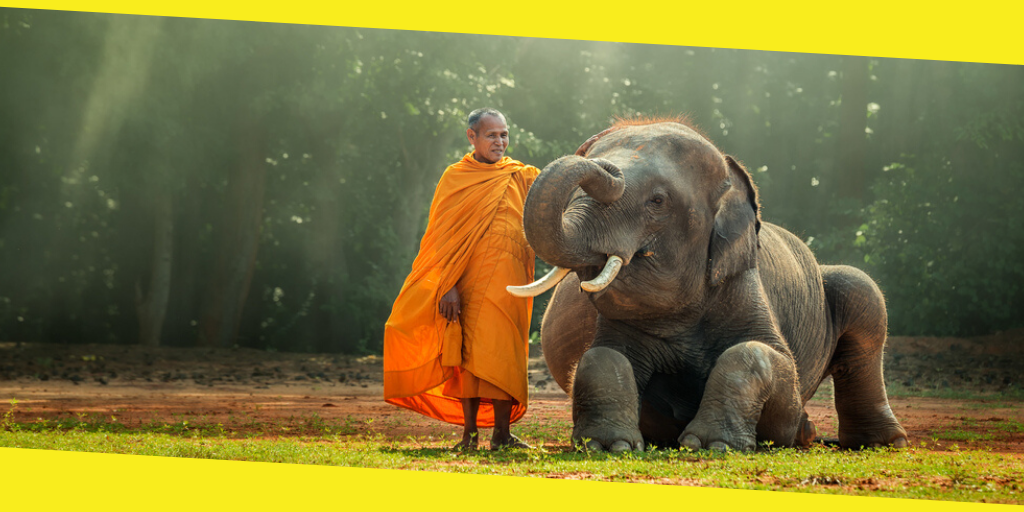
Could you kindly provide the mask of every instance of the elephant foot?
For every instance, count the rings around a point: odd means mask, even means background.
[[[710,419],[701,418],[699,413],[697,418],[690,422],[679,437],[680,446],[696,450],[704,449],[722,451],[753,451],[756,447],[756,422],[746,421],[729,413],[724,417],[718,417]]]
[[[840,447],[851,449],[876,448],[888,446],[896,448],[904,448],[910,445],[905,431],[894,419],[893,422],[873,428],[849,429],[840,424],[839,437]]]
[[[760,342],[750,341],[730,347],[718,359],[710,374],[702,400],[695,417],[685,428],[679,438],[680,445],[694,449],[754,451],[758,439],[768,440],[780,446],[792,446],[802,425],[801,417],[803,413],[796,387],[796,367],[791,359]],[[814,425],[806,425],[812,432]]]
[[[644,442],[639,429],[618,428],[610,426],[574,429],[573,436],[573,442],[576,447],[590,451],[605,451],[616,453],[634,450],[640,451],[644,450]]]
[[[639,429],[639,395],[630,363],[621,353],[607,348],[595,347],[586,352],[578,365],[572,390],[574,427],[572,437],[575,446],[590,450],[618,452],[630,450],[643,450],[644,446],[642,435]]]

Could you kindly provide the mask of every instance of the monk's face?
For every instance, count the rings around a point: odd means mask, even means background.
[[[467,128],[467,136],[474,149],[474,158],[483,163],[495,163],[503,157],[509,143],[509,132],[504,118],[488,115],[481,118],[475,131]]]

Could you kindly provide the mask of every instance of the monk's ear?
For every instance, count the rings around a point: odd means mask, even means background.
[[[748,172],[729,155],[725,159],[728,169],[727,188],[718,201],[709,248],[709,284],[716,287],[731,276],[736,275],[756,266],[759,231],[761,224],[757,191]]]
[[[476,134],[473,130],[472,128],[467,128],[466,133],[467,139],[472,146],[475,142]]]

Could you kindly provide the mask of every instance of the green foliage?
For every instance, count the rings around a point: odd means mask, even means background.
[[[18,425],[13,420],[18,402],[15,398],[9,400],[10,406],[3,416],[0,420],[0,430],[14,430]]]
[[[507,113],[513,139],[509,155],[539,167],[573,150],[616,117],[688,114],[717,145],[744,162],[760,188],[764,218],[797,232],[825,262],[856,264],[878,278],[889,300],[893,333],[976,333],[1022,325],[1011,313],[1020,308],[1020,202],[1011,192],[1020,186],[1024,109],[1019,69],[1010,67],[518,38],[3,9],[0,61],[6,93],[0,100],[0,295],[0,332],[5,339],[62,342],[137,343],[140,307],[161,260],[172,266],[162,344],[193,347],[203,330],[238,323],[238,345],[272,350],[379,353],[383,327],[423,233],[431,197],[442,170],[468,150],[462,121],[472,108],[491,105]],[[866,84],[864,115],[842,116],[854,77]],[[155,227],[173,224],[172,253],[155,256]],[[535,332],[549,295],[534,300]],[[864,147],[861,158],[842,157],[842,147]],[[174,206],[168,219],[155,207],[166,199]],[[255,210],[258,222],[244,215],[245,206]]]
[[[903,334],[973,335],[1019,326],[1019,310],[1024,306],[1024,260],[1020,257],[1024,243],[1024,204],[1017,193],[1024,184],[1024,167],[1014,172],[1000,172],[998,177],[975,169],[966,177],[953,172],[948,164],[934,163],[923,171],[898,163],[886,167],[886,174],[875,186],[876,201],[865,209],[865,222],[856,233],[854,245],[862,249],[867,267],[887,293],[891,332]]]

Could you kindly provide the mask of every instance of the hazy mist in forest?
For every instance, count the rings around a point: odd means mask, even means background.
[[[424,231],[429,201],[442,170],[467,152],[464,118],[475,107],[492,106],[506,112],[513,132],[509,156],[542,168],[621,116],[686,114],[723,150],[743,162],[760,188],[764,219],[796,232],[823,262],[860,266],[877,280],[888,298],[891,334],[971,335],[1024,326],[1024,199],[1024,67],[1013,66],[306,26],[0,8],[0,266],[0,341],[248,347],[283,351],[380,352],[383,327]],[[535,331],[547,298],[535,301]]]

